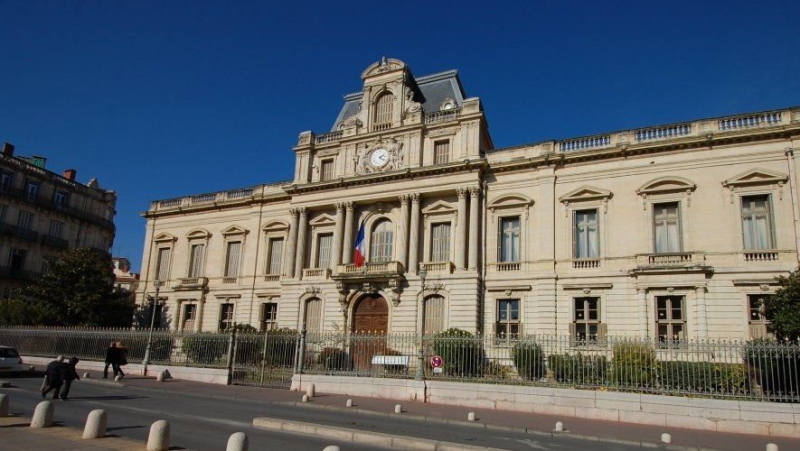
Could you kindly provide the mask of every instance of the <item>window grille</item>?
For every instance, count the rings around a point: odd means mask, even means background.
[[[393,232],[392,223],[387,220],[381,220],[374,228],[371,237],[371,244],[370,261],[376,263],[387,262],[391,261],[393,254]]]
[[[227,243],[227,250],[225,272],[224,277],[236,277],[239,275],[239,271],[241,252],[241,241],[233,241]]]
[[[432,234],[431,253],[430,262],[445,262],[450,260],[450,244],[451,226],[449,222],[445,223],[433,224],[431,234]]]
[[[434,164],[438,164],[437,165],[449,163],[450,159],[450,145],[449,141],[438,141],[434,143]]]
[[[744,246],[744,250],[755,250],[774,249],[774,222],[770,199],[770,195],[759,195],[757,196],[746,196],[742,197],[742,223]]]
[[[573,216],[574,220],[573,234],[574,238],[574,258],[578,259],[585,258],[599,258],[599,231],[597,209],[594,210],[576,211]]]
[[[205,244],[195,244],[191,246],[190,264],[189,267],[189,272],[188,276],[192,278],[203,277],[203,264],[205,248]]]
[[[653,205],[653,217],[654,245],[655,253],[677,253],[682,251],[682,228],[680,214],[679,203],[666,203]]]
[[[500,218],[500,235],[499,262],[516,262],[520,261],[520,221],[519,217]]]
[[[282,258],[284,239],[282,238],[273,238],[269,240],[269,256],[268,273],[273,275],[277,274],[281,274],[282,270]]]

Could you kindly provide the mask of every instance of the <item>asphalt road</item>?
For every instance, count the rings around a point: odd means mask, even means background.
[[[632,450],[640,447],[580,439],[567,436],[552,437],[455,425],[448,425],[411,419],[401,419],[266,403],[193,396],[176,392],[147,390],[91,381],[73,382],[70,400],[65,402],[56,401],[55,420],[67,426],[82,429],[90,410],[101,408],[108,413],[108,433],[146,442],[150,425],[157,420],[164,419],[170,421],[172,449],[213,450],[225,449],[228,437],[235,432],[246,432],[250,441],[250,449],[320,450],[329,445],[337,445],[343,450],[372,450],[381,448],[320,438],[280,433],[252,428],[252,420],[256,417],[267,417],[398,435],[417,437],[470,445],[516,450],[566,451],[571,450]],[[8,378],[13,387],[0,390],[10,396],[12,413],[31,416],[36,405],[42,399],[37,391],[42,379],[38,377]]]

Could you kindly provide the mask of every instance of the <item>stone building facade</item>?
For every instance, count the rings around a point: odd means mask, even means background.
[[[154,291],[154,281],[161,281],[172,328],[209,331],[244,322],[262,330],[277,327],[318,331],[435,332],[454,327],[500,337],[528,334],[645,336],[666,339],[759,337],[767,332],[757,302],[777,289],[774,278],[797,267],[800,236],[796,150],[800,145],[800,107],[694,121],[495,149],[480,99],[466,96],[455,70],[416,78],[402,61],[384,58],[362,72],[363,91],[347,96],[331,133],[302,132],[294,149],[296,164],[291,181],[153,202],[148,211],[139,302]],[[362,228],[365,266],[354,264],[354,249],[362,242]]]
[[[75,169],[67,169],[61,175],[45,169],[46,158],[14,156],[14,145],[5,142],[0,159],[0,293],[7,294],[9,288],[18,285],[21,280],[33,278],[45,271],[45,256],[56,256],[64,250],[81,247],[91,247],[108,252],[113,242],[115,231],[113,220],[115,214],[116,196],[114,192],[100,188],[95,178],[85,185],[77,181]]]

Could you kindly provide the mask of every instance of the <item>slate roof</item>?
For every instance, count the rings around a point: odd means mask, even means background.
[[[422,94],[423,99],[417,99],[421,101],[423,110],[427,113],[439,111],[442,104],[448,98],[455,100],[456,108],[460,108],[464,99],[466,96],[456,70],[450,70],[442,72],[428,75],[421,77],[415,79],[417,86]],[[338,127],[344,120],[358,112],[358,105],[362,99],[363,93],[359,92],[346,95],[344,99],[345,102],[333,126],[331,131],[336,131]]]

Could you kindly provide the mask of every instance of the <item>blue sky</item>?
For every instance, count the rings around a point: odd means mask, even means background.
[[[482,98],[495,145],[499,147],[693,119],[800,105],[800,1],[672,1],[379,2],[153,1],[0,1],[0,141],[15,143],[17,154],[47,156],[47,168],[59,173],[76,167],[81,183],[97,176],[102,186],[118,193],[114,255],[129,257],[138,271],[142,256],[145,222],[141,215],[151,201],[291,179],[294,162],[292,148],[302,130],[329,131],[346,94],[360,90],[360,73],[383,55],[405,61],[417,76],[457,68],[468,95]]]

